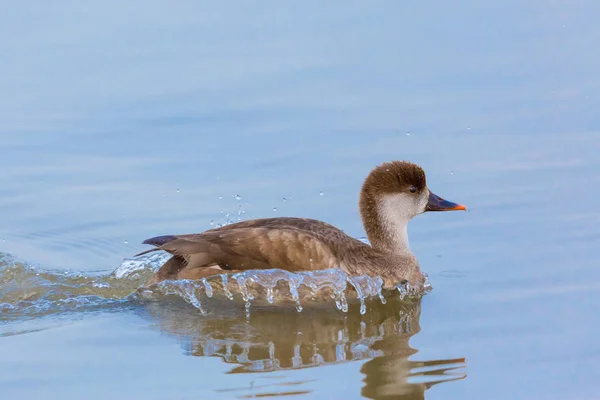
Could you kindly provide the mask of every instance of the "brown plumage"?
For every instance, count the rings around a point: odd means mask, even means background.
[[[157,247],[137,255],[159,250],[166,251],[174,255],[157,272],[150,283],[155,283],[167,279],[199,279],[211,275],[253,269],[281,268],[290,271],[314,270],[338,268],[351,275],[381,275],[387,288],[405,280],[416,286],[423,284],[423,277],[416,259],[410,251],[405,231],[406,224],[414,215],[431,210],[441,211],[465,208],[456,204],[444,201],[427,190],[425,174],[421,168],[409,162],[394,161],[377,166],[368,176],[362,186],[359,203],[361,215],[371,246],[347,235],[337,228],[324,222],[312,219],[284,217],[259,219],[239,222],[196,234],[161,236],[149,239],[143,242]]]

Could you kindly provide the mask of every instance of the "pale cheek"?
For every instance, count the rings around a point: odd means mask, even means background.
[[[418,208],[417,206],[418,212],[419,213],[425,213],[428,200],[428,196],[426,197],[422,197],[419,199]]]
[[[422,205],[420,199],[410,198],[405,198],[396,206],[400,209],[404,208],[403,219],[407,220],[423,212],[424,212],[424,205]]]

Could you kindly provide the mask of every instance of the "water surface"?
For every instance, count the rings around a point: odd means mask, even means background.
[[[0,385],[8,398],[239,398],[293,395],[299,398],[593,398],[598,391],[600,271],[597,267],[600,213],[594,207],[599,196],[600,102],[598,5],[590,1],[399,4],[395,2],[323,4],[315,1],[223,4],[146,2],[84,4],[61,1],[12,6],[0,15],[0,195]],[[147,260],[138,273],[117,276],[132,255],[144,250],[141,240],[161,234],[196,232],[237,219],[286,215],[324,219],[358,238],[365,237],[357,211],[357,194],[364,177],[374,165],[392,159],[408,159],[424,166],[433,192],[469,207],[469,212],[418,216],[409,226],[411,245],[434,289],[420,300],[370,299],[364,315],[355,303],[344,313],[332,303],[325,307],[253,308],[249,319],[242,299],[203,314],[181,296],[171,295],[149,301],[134,296],[157,260]]]

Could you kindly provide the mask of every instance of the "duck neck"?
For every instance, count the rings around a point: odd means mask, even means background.
[[[378,199],[373,198],[372,196],[365,195],[361,196],[360,209],[364,227],[372,247],[380,251],[402,255],[412,255],[409,244],[407,225],[411,218],[405,210],[398,206],[398,200],[392,196],[388,196]]]

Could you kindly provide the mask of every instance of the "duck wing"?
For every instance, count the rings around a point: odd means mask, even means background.
[[[349,237],[335,227],[320,221],[295,218],[273,218],[267,219],[245,221],[196,234],[158,236],[146,240],[143,244],[150,244],[157,247],[139,254],[144,254],[151,251],[164,250],[174,255],[175,260],[171,259],[161,268],[164,275],[168,266],[171,277],[174,271],[179,270],[176,274],[184,270],[212,268],[217,266],[223,270],[236,271],[241,270],[279,268],[291,271],[327,269],[339,266],[338,249],[341,236],[347,241]],[[200,271],[193,275],[188,271],[182,274],[188,276],[199,276]]]

